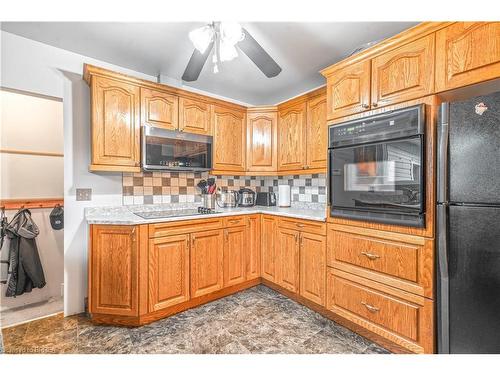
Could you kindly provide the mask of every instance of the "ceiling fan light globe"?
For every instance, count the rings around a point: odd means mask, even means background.
[[[220,30],[221,40],[222,40],[234,46],[236,44],[244,39],[245,35],[242,28],[240,24],[235,22],[221,22],[219,30]]]
[[[238,57],[238,53],[234,45],[230,43],[229,43],[222,39],[220,42],[220,50],[219,48],[220,59],[222,62],[226,61],[230,61]]]
[[[212,41],[214,36],[214,29],[209,25],[204,26],[191,31],[189,34],[189,38],[195,47],[202,55],[206,50]]]

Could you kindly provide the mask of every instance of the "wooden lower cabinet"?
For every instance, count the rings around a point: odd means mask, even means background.
[[[189,288],[190,284],[190,272],[189,268],[190,262],[190,255],[189,234],[184,235],[173,236],[151,239],[149,243],[149,258],[148,267],[149,297],[149,312],[157,311],[176,304],[184,302],[189,300],[190,296]]]
[[[138,316],[138,257],[137,226],[92,225],[91,230],[91,243],[89,267],[89,312],[91,313],[126,316]]]
[[[324,236],[302,232],[300,239],[300,295],[320,305],[325,306],[326,282],[326,237]]]
[[[299,292],[299,264],[300,260],[299,251],[300,246],[299,245],[300,232],[282,228],[278,228],[278,261],[277,284],[293,292]]]
[[[246,254],[247,261],[247,265],[246,274],[247,280],[258,278],[261,276],[261,215],[252,215],[248,216],[247,231]]]
[[[224,252],[223,256],[224,260],[224,287],[240,284],[246,280],[246,247],[247,243],[246,239],[247,231],[247,226],[241,226],[237,227],[229,228],[224,229]]]
[[[191,252],[190,256],[191,264],[191,297],[198,297],[218,290],[222,288],[224,284],[223,269],[223,258],[224,254],[223,237],[223,229],[208,231],[191,233]]]
[[[429,299],[402,291],[367,279],[328,267],[327,281],[327,309],[350,321],[383,337],[415,353],[434,353],[434,336],[433,301]]]
[[[265,215],[263,214],[261,228],[261,272],[263,278],[273,282],[277,282],[277,242],[276,243],[277,238],[276,234],[277,228],[277,221],[276,217]]]

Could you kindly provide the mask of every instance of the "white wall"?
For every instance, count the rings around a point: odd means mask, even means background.
[[[65,315],[83,312],[86,292],[87,241],[88,237],[87,226],[84,220],[84,207],[122,204],[121,189],[122,176],[118,173],[112,174],[96,174],[88,172],[90,145],[90,121],[89,88],[82,79],[83,64],[88,63],[111,69],[145,79],[154,80],[156,78],[146,75],[24,38],[1,31],[1,86],[56,97],[63,99],[64,132],[64,188],[65,210],[64,253]],[[91,187],[93,191],[92,201],[76,203],[75,192],[76,187]]]
[[[1,109],[0,120],[0,145],[2,149],[63,153],[63,109],[60,101],[1,90],[0,95],[0,105]],[[1,153],[0,158],[1,167],[0,182],[0,199],[16,198],[56,198],[63,197],[63,174],[64,166],[62,157]],[[52,208],[31,210],[32,217],[40,231],[36,239],[47,285],[40,289],[35,288],[30,292],[14,298],[5,298],[6,284],[0,286],[0,304],[2,310],[47,300],[52,297],[60,297],[64,274],[64,230],[55,231],[51,227],[49,217]],[[5,213],[10,221],[17,210],[9,210]],[[7,240],[2,251],[8,251],[8,242]]]

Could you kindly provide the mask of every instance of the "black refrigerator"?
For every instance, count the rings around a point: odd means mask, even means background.
[[[437,335],[438,353],[500,353],[500,92],[477,97],[464,101],[441,104],[438,127],[437,222]]]

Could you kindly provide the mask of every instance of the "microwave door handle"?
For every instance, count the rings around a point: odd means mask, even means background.
[[[327,187],[326,191],[327,197],[327,205],[331,207],[332,204],[331,199],[331,189],[332,183],[332,170],[331,159],[333,156],[333,150],[329,148],[328,152],[327,169]]]

